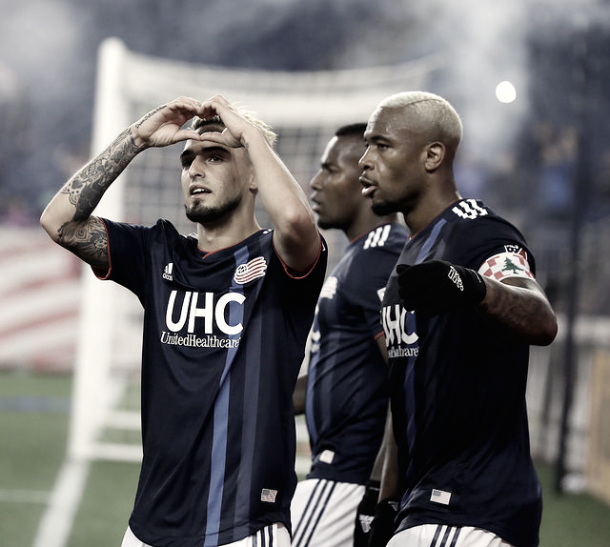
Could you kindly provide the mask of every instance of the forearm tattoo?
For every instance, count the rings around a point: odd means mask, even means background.
[[[106,191],[141,149],[136,146],[129,127],[120,134],[107,149],[91,161],[72,177],[63,188],[60,193],[67,195],[69,201],[75,208],[74,215],[71,221],[64,223],[59,230],[59,240],[61,245],[67,248],[94,267],[105,268],[108,264],[108,260],[105,228],[102,221],[90,216]]]
[[[482,310],[499,325],[504,329],[524,341],[531,344],[538,344],[547,336],[549,325],[548,321],[551,317],[550,306],[543,294],[529,286],[527,282],[516,278],[503,285],[499,283],[494,285],[492,290],[488,287],[488,298],[480,305]],[[515,289],[510,289],[506,285],[511,285]]]
[[[149,112],[138,121],[135,125],[136,128],[140,128],[143,123],[155,114],[166,107],[166,105],[162,105]]]
[[[107,236],[104,224],[99,218],[92,217],[87,223],[82,223],[70,222],[66,223],[60,228],[61,238],[61,244],[96,269],[105,270],[109,267],[109,259],[107,243]]]
[[[129,127],[120,134],[108,148],[74,175],[62,189],[62,193],[68,194],[70,203],[74,205],[76,209],[73,220],[77,222],[87,219],[91,214],[110,185],[122,172],[140,150],[135,143]]]

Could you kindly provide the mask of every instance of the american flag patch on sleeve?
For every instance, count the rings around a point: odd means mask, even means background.
[[[430,501],[446,505],[449,505],[450,500],[451,496],[451,493],[443,491],[437,489],[433,489],[431,493]]]
[[[275,503],[278,491],[276,490],[269,489],[263,488],[261,494],[261,502]]]
[[[507,251],[495,255],[485,261],[479,269],[478,273],[485,277],[493,278],[499,281],[506,278],[513,277],[522,277],[532,279],[534,278],[527,260],[525,251],[521,249],[518,251]]]

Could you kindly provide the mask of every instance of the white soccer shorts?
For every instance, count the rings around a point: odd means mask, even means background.
[[[409,528],[394,535],[387,545],[387,547],[512,547],[511,545],[492,533],[481,529],[470,527],[452,527],[444,525],[430,524]]]
[[[281,547],[291,547],[291,542],[290,535],[286,527],[279,523],[265,527],[255,534],[238,541],[222,546],[223,547],[262,547],[266,546]],[[133,533],[128,526],[121,547],[153,547],[140,541]]]
[[[338,482],[321,479],[307,479],[298,483],[291,507],[293,532],[292,547],[353,547],[354,531],[357,508],[365,492],[365,485]]]

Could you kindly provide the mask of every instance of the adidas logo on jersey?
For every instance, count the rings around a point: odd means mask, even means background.
[[[377,228],[369,233],[364,243],[363,248],[366,249],[376,247],[383,247],[387,240],[391,230],[391,224],[387,224]]]
[[[475,199],[467,199],[459,202],[456,206],[452,208],[452,212],[458,216],[464,219],[475,219],[478,217],[487,215],[488,211],[477,203]]]
[[[337,289],[338,284],[338,280],[335,276],[330,276],[325,282],[321,290],[320,294],[320,298],[326,298],[331,299],[335,296]]]
[[[162,277],[166,280],[169,281],[173,281],[173,263],[169,263],[165,266]]]

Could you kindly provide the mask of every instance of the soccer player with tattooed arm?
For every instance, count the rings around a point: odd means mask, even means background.
[[[295,429],[292,396],[326,268],[327,251],[304,192],[272,148],[276,136],[266,124],[218,95],[203,102],[182,96],[150,112],[122,132],[110,146],[76,173],[53,198],[41,216],[41,223],[52,239],[88,263],[99,278],[112,280],[136,294],[144,309],[142,356],[142,425],[143,459],[132,513],[122,547],[200,547],[269,545],[289,547],[291,529],[290,506],[297,480],[295,472]],[[187,218],[194,222],[197,234],[182,236],[168,220],[161,219],[153,226],[133,225],[98,217],[92,213],[108,188],[137,155],[148,149],[185,142],[181,156],[181,184]],[[262,230],[254,214],[257,195],[268,213],[274,229]]]
[[[377,214],[402,212],[411,235],[388,281],[381,309],[390,369],[391,419],[384,442],[386,460],[369,545],[395,547],[537,547],[542,507],[541,487],[530,454],[527,411],[525,396],[530,345],[550,345],[557,333],[557,318],[543,290],[537,282],[534,256],[519,230],[480,201],[460,197],[452,168],[462,134],[462,123],[454,108],[443,98],[428,92],[404,92],[386,98],[373,113],[365,130],[366,152],[360,161],[363,190]]]

